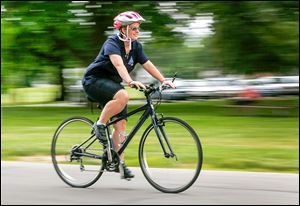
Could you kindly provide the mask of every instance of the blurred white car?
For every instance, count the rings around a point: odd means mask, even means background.
[[[232,97],[236,96],[239,92],[243,90],[243,87],[240,85],[233,84],[233,80],[237,80],[237,78],[211,78],[207,79],[176,79],[175,81],[176,89],[167,89],[162,92],[162,99],[171,100],[175,100],[198,99],[212,99],[221,98]],[[156,98],[157,94],[153,96]]]
[[[280,95],[298,95],[299,93],[299,76],[273,76],[271,77],[265,77],[265,79],[269,79],[272,80],[271,85],[275,85],[278,86],[277,94]]]
[[[244,85],[239,83],[240,78],[232,77],[220,77],[216,78],[209,78],[203,79],[208,82],[208,84],[214,91],[212,97],[217,98],[229,98],[237,96],[239,93],[245,89]]]
[[[268,77],[259,77],[261,78],[242,80],[240,84],[244,83],[247,88],[253,89],[257,91],[263,96],[270,96],[291,95],[298,95],[299,93],[299,76],[272,76]]]

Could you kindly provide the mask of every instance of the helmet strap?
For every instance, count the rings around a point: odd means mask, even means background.
[[[120,40],[126,42],[130,41],[129,42],[129,50],[131,50],[131,40],[132,42],[131,38],[128,37],[129,27],[129,25],[127,25],[126,28],[126,34],[124,34],[121,30],[118,35],[117,35]],[[125,36],[125,38],[122,37]]]

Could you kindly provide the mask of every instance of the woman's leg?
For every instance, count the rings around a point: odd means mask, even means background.
[[[114,148],[118,151],[121,145],[121,143],[125,141],[126,137],[126,125],[127,121],[125,120],[121,120],[113,125],[114,129],[112,135],[113,142],[114,144]],[[121,161],[124,162],[124,152],[123,152],[120,157]]]
[[[110,100],[104,107],[98,121],[101,124],[106,124],[109,120],[112,117],[118,114],[124,109],[127,104],[129,99],[128,94],[125,89],[121,89],[114,95],[113,100]],[[121,121],[115,124],[114,125],[113,140],[114,144],[116,147],[114,148],[118,148],[120,143],[122,140],[122,138],[118,138],[120,133],[124,133],[126,128],[126,120],[121,120]],[[127,167],[124,162],[124,153],[123,153],[120,158],[121,160],[121,164],[123,168],[124,174],[121,178],[133,178],[134,176],[130,170]]]
[[[101,113],[99,120],[100,123],[106,124],[109,120],[110,118],[119,113],[124,109],[127,104],[129,99],[127,91],[125,89],[121,89],[114,95],[113,100],[109,101],[104,107]]]
[[[121,120],[113,125],[114,129],[112,136],[114,145],[116,150],[118,150],[121,145],[120,144],[125,140],[126,136],[125,137],[126,125],[127,121],[125,120]],[[134,175],[131,171],[125,164],[124,159],[125,159],[124,155],[125,157],[124,151],[120,156],[120,163],[122,166],[123,167],[124,175],[121,176],[121,178],[126,178],[126,179],[135,177],[134,176]]]

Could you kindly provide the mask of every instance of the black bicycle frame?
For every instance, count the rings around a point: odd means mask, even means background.
[[[156,134],[158,138],[163,151],[165,157],[173,157],[175,156],[169,142],[167,137],[163,129],[162,125],[159,125],[155,110],[150,97],[148,96],[150,95],[146,95],[147,102],[145,105],[138,108],[130,112],[126,115],[122,117],[120,117],[110,122],[106,125],[109,129],[109,126],[121,120],[131,116],[137,113],[138,112],[144,111],[144,112],[138,121],[138,122],[128,135],[126,139],[121,145],[121,146],[117,152],[119,156],[120,155],[121,155],[131,140],[141,127],[151,114],[151,118],[154,129]],[[162,139],[160,133],[160,131],[163,136],[165,140],[169,150],[171,154],[167,153]],[[110,132],[108,128],[108,135],[110,135]],[[112,146],[115,149],[113,146],[113,143]]]
[[[139,112],[144,111],[137,124],[132,130],[123,143],[121,147],[118,151],[117,151],[119,155],[123,152],[133,137],[137,132],[149,116],[151,113],[153,118],[154,117],[155,117],[154,121],[156,122],[156,115],[150,100],[147,100],[147,104],[144,105],[128,113],[124,116],[118,118],[107,123],[106,126],[108,129],[108,134],[110,137],[110,133],[109,126],[129,117]],[[74,151],[74,154],[98,159],[102,159],[102,155],[98,155],[85,152],[84,153],[80,152]],[[78,145],[75,149],[79,148],[90,140],[95,137],[95,133],[82,143]],[[93,141],[88,144],[89,145],[84,148],[86,149],[91,145],[98,139],[96,137]],[[111,141],[112,148],[115,149],[112,143]]]
[[[106,126],[108,127],[118,122],[139,112],[144,111],[144,112],[140,118],[139,119],[136,125],[131,131],[128,135],[126,139],[122,144],[118,151],[116,152],[120,155],[121,155],[131,140],[141,127],[151,114],[152,121],[155,125],[157,122],[156,114],[155,112],[152,104],[150,99],[148,97],[147,99],[147,104],[144,105],[130,112],[126,115],[118,118],[114,120],[109,122]],[[160,135],[159,137],[160,141],[161,141]],[[109,133],[111,132],[108,129]]]
[[[118,155],[121,155],[131,140],[141,127],[151,114],[152,125],[153,124],[155,132],[156,133],[160,143],[165,156],[166,157],[173,157],[175,156],[165,133],[163,130],[162,125],[158,125],[158,120],[152,104],[151,98],[147,95],[147,103],[144,105],[126,114],[126,115],[113,120],[106,124],[108,134],[110,137],[110,131],[109,126],[110,126],[139,112],[144,111],[144,112],[141,116],[136,125],[131,131],[125,140],[122,144],[118,151],[117,150]],[[102,155],[98,155],[85,152],[83,153],[75,151],[74,154],[98,159],[102,159]],[[171,154],[167,153],[161,137],[160,133],[160,131],[163,136],[165,140],[169,150]],[[95,134],[91,136],[85,141],[79,145],[75,149],[79,148],[80,147],[94,137]],[[86,148],[86,149],[96,141],[96,139],[94,139]],[[115,150],[114,145],[111,141],[112,148]],[[112,141],[112,139],[109,140]]]

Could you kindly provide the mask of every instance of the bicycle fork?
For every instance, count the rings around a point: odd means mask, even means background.
[[[152,116],[152,121],[154,129],[159,141],[163,151],[166,158],[173,157],[171,158],[175,157],[176,161],[178,160],[176,155],[174,153],[167,136],[164,130],[164,122],[158,120],[155,113],[153,113]],[[164,143],[164,140],[166,144],[169,152],[169,154],[166,150]]]

